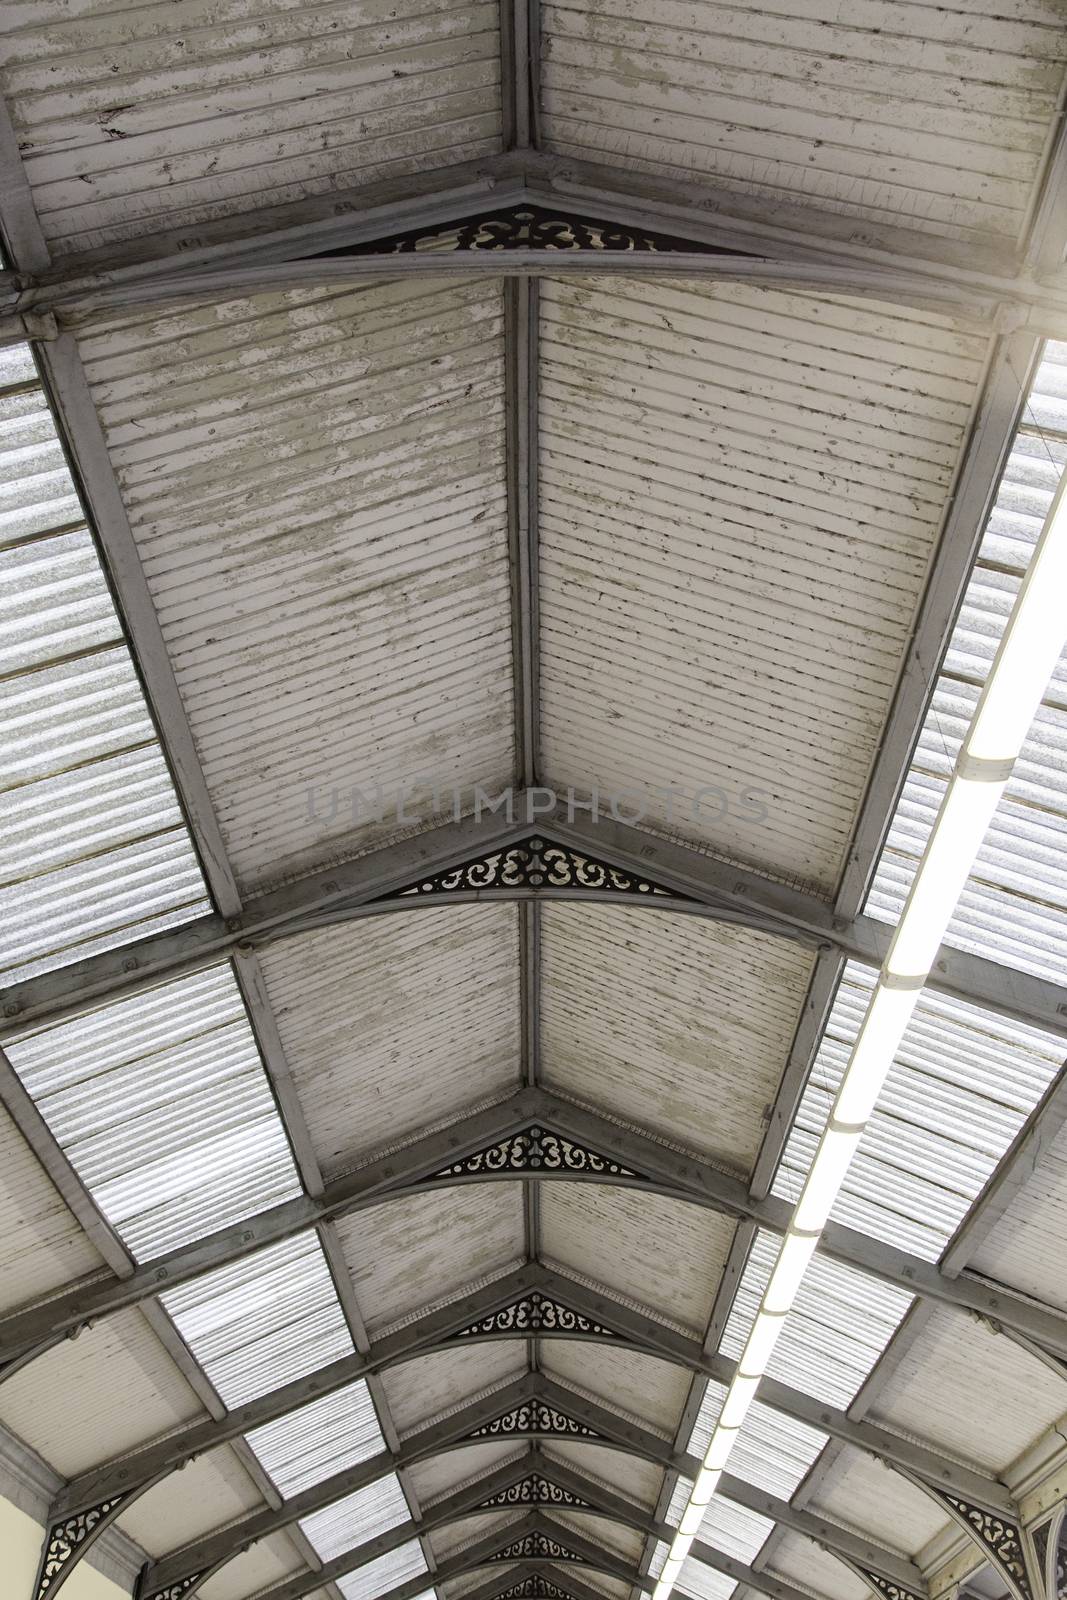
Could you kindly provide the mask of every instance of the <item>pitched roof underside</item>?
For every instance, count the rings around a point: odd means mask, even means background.
[[[618,0],[558,4],[92,4],[34,10],[6,37],[0,79],[11,127],[0,220],[13,281],[0,352],[0,1321],[0,1494],[16,1468],[48,1531],[24,1600],[56,1594],[84,1558],[152,1600],[635,1600],[653,1590],[810,1161],[965,730],[1067,459],[1067,200],[1055,127],[1067,55],[1059,0],[770,7]],[[1060,663],[678,1588],[690,1600],[934,1600],[964,1578],[984,1600],[1047,1600],[1064,1499],[1067,942],[1067,663]],[[520,205],[549,220],[523,258],[481,249]],[[485,808],[506,790],[534,801],[533,817]]]

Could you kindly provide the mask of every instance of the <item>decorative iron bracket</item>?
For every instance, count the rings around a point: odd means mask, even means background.
[[[85,1551],[104,1531],[117,1514],[128,1496],[120,1495],[54,1523],[49,1527],[38,1576],[34,1600],[51,1600]]]
[[[476,1509],[480,1511],[517,1506],[564,1506],[590,1510],[594,1509],[589,1501],[563,1488],[537,1473],[532,1473],[520,1481],[482,1501]]]
[[[610,222],[580,214],[526,203],[484,212],[458,221],[415,228],[376,239],[317,252],[310,258],[432,252],[505,251],[509,250],[678,253],[706,255],[736,255],[745,253],[663,232]]]
[[[855,1570],[869,1587],[887,1600],[923,1600],[923,1598],[910,1589],[866,1568],[856,1566]]]
[[[597,1438],[604,1437],[596,1430],[538,1399],[529,1399],[490,1422],[485,1423],[465,1436],[469,1439],[533,1435]]]
[[[379,897],[383,901],[423,896],[442,896],[522,889],[535,891],[584,890],[592,894],[613,893],[647,899],[686,900],[684,895],[604,861],[550,841],[539,835],[533,835],[502,850],[473,858],[452,868],[415,880],[409,885]]]
[[[525,1129],[471,1153],[457,1161],[432,1173],[420,1181],[429,1184],[465,1177],[480,1177],[487,1173],[513,1173],[517,1175],[548,1173],[618,1177],[637,1182],[648,1181],[645,1175],[616,1161],[591,1147],[554,1132],[538,1124],[531,1124]]]
[[[497,1600],[571,1600],[566,1592],[550,1582],[539,1574],[533,1574],[520,1582],[504,1590],[497,1596]]]
[[[581,1562],[582,1558],[553,1538],[539,1531],[534,1531],[514,1541],[489,1558],[493,1562],[500,1562],[527,1559],[559,1560]]]
[[[1040,1580],[1034,1584],[1021,1529],[1012,1521],[940,1490],[932,1490],[964,1530],[980,1545],[987,1561],[1004,1580],[1018,1600],[1044,1600],[1044,1587]]]
[[[532,1292],[448,1336],[448,1341],[487,1337],[501,1334],[524,1333],[531,1335],[560,1334],[572,1337],[589,1336],[599,1338],[622,1339],[615,1331],[573,1310],[558,1300],[536,1291]]]
[[[181,1600],[193,1590],[205,1577],[205,1573],[196,1573],[185,1577],[164,1589],[156,1592],[150,1600]]]

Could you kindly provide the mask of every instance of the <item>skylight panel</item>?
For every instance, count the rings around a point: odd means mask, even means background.
[[[956,757],[1067,459],[1067,344],[1048,343],[998,492],[866,905],[869,915],[893,924],[899,916]],[[950,924],[946,942],[1026,972],[1061,982],[1067,961],[1067,660],[1061,660]]]
[[[836,1407],[848,1406],[882,1354],[911,1304],[910,1296],[862,1272],[817,1253],[809,1266],[793,1309],[783,1329],[768,1370],[768,1375]],[[777,1254],[778,1239],[761,1230],[750,1252],[720,1346],[725,1355],[739,1358]]]
[[[312,1485],[384,1451],[386,1447],[367,1385],[361,1380],[344,1389],[328,1395],[247,1434],[247,1441],[285,1499],[290,1499]],[[385,1514],[396,1479],[387,1479],[364,1490],[368,1523]],[[400,1495],[401,1521],[407,1516],[406,1503]],[[382,1531],[394,1523],[387,1521],[375,1530]]]
[[[828,1441],[828,1436],[802,1422],[777,1411],[757,1400],[753,1403],[729,1462],[730,1474],[787,1502],[796,1491]],[[686,1447],[691,1454],[701,1457],[705,1454],[725,1399],[726,1389],[722,1384],[709,1381]],[[687,1496],[683,1496],[677,1506],[677,1516],[681,1515]],[[678,1520],[669,1513],[668,1520]],[[672,1505],[679,1499],[676,1492]]]
[[[306,1233],[259,1251],[247,1259],[204,1275],[161,1296],[162,1302],[194,1355],[229,1410],[354,1352],[353,1345],[320,1242],[314,1233]]]
[[[213,909],[93,540],[85,522],[49,407],[27,346],[0,350],[0,625],[0,978],[12,983],[199,917]]]
[[[337,1579],[337,1586],[345,1600],[377,1600],[393,1588],[428,1571],[418,1542],[412,1542],[370,1562],[353,1573]]]
[[[930,1260],[938,1258],[1061,1067],[1063,1040],[966,1003],[929,991],[923,994],[831,1214],[833,1220]],[[773,1186],[774,1194],[796,1201],[873,988],[873,974],[858,964],[849,964],[840,987]]]
[[[300,1194],[302,1187],[233,973],[225,963],[17,1036],[6,1048],[11,1062],[91,1198],[137,1260],[151,1259]]]
[[[322,1561],[329,1561],[347,1551],[357,1547],[408,1521],[411,1514],[398,1479],[393,1474],[302,1520],[300,1525]]]

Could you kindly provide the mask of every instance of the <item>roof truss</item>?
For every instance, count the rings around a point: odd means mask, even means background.
[[[405,1461],[417,1460],[483,1438],[581,1442],[621,1450],[658,1465],[676,1464],[691,1475],[699,1465],[694,1458],[677,1458],[660,1438],[540,1375],[522,1380],[413,1437],[400,1453]],[[142,1600],[163,1600],[176,1584],[203,1583],[247,1545],[352,1492],[357,1485],[396,1468],[392,1459],[384,1466],[368,1463],[299,1496],[281,1508],[256,1515],[148,1566],[139,1590]],[[925,1593],[921,1576],[912,1563],[850,1533],[762,1494],[732,1476],[725,1485],[728,1499],[784,1520],[783,1524],[816,1541],[876,1588],[879,1581],[897,1585],[914,1596]],[[590,1502],[584,1509],[661,1537],[663,1526],[574,1474],[561,1478],[554,1463],[545,1463],[543,1476],[556,1487]],[[483,1499],[496,1497],[529,1476],[528,1459],[524,1457],[449,1498],[423,1520],[426,1527],[471,1514]],[[349,1551],[336,1575],[353,1570],[414,1536],[418,1529],[409,1525]],[[501,1532],[501,1549],[524,1537],[525,1525],[511,1523]],[[566,1539],[586,1557],[594,1546],[580,1547],[568,1529]],[[699,1558],[715,1564],[713,1551],[705,1544]],[[544,1521],[531,1525],[544,1532]]]
[[[216,959],[337,922],[420,909],[447,895],[454,904],[492,899],[536,902],[578,900],[621,901],[654,896],[662,908],[755,928],[873,966],[879,965],[888,942],[888,926],[862,914],[844,920],[822,899],[680,843],[651,835],[606,814],[595,822],[580,814],[574,799],[550,789],[515,790],[508,805],[445,823],[255,898],[234,918],[217,914],[7,987],[0,994],[7,1031],[60,1017],[80,1007],[203,966]],[[1067,988],[943,945],[930,988],[1047,1030],[1067,1035]],[[529,849],[531,838],[562,848],[553,873],[534,881]],[[502,853],[514,849],[521,853],[502,861]]]
[[[886,250],[884,239],[871,252],[842,237],[839,220],[795,209],[768,227],[764,219],[730,218],[727,227],[710,229],[700,213],[716,202],[706,189],[682,191],[677,185],[672,191],[658,181],[653,187],[633,175],[602,170],[571,162],[551,162],[533,153],[497,165],[491,176],[494,215],[510,192],[515,204],[544,205],[558,213],[560,193],[573,199],[580,218],[587,201],[599,204],[597,215],[635,233],[661,227],[675,238],[685,238],[699,249],[635,252],[635,256],[659,254],[678,258],[665,263],[661,259],[657,270],[722,271],[733,278],[752,276],[755,281],[846,288],[848,292],[897,296],[905,301],[951,306],[975,316],[1029,319],[1032,326],[1062,326],[1067,315],[1067,290],[1061,280],[1057,256],[1045,245],[1039,263],[1046,269],[1044,282],[1017,262],[983,262],[977,271],[961,273],[962,259],[954,259],[951,249],[931,250],[931,241],[922,236],[909,240],[895,229],[894,247]],[[193,290],[218,295],[244,284],[286,281],[284,274],[306,266],[293,281],[325,281],[346,275],[357,275],[364,270],[353,263],[370,262],[366,270],[380,274],[385,253],[368,252],[344,258],[349,264],[339,269],[334,256],[325,257],[326,264],[316,267],[303,256],[288,256],[293,239],[269,244],[266,258],[261,255],[259,238],[252,233],[246,245],[207,247],[215,252],[213,276],[194,284],[183,268],[180,281],[170,274],[173,263],[157,257],[164,270],[148,275],[153,281],[133,285],[142,276],[140,267],[118,267],[116,277],[108,270],[85,284],[80,305],[127,303],[122,296],[132,297],[129,303],[148,303],[169,297],[186,297]],[[1029,980],[1015,981],[1019,975],[998,973],[990,963],[975,963],[951,953],[947,959],[943,988],[1043,1025],[1055,1025],[1059,1017],[1061,1031],[1065,1007],[1053,986],[1033,986]],[[715,914],[762,927],[765,916],[772,929],[829,945],[835,959],[853,953],[858,959],[877,959],[880,929],[862,926],[864,919],[846,918],[844,928],[835,925],[832,932],[816,925],[827,920],[827,908],[817,905],[811,911],[811,924],[776,907],[757,909],[754,921],[746,898],[750,886],[735,882],[731,897],[721,890],[711,899],[696,902],[705,910],[714,907]],[[519,309],[513,319],[520,329],[524,326],[521,293],[526,293],[525,334],[520,331],[513,345],[513,370],[519,380],[516,386],[516,439],[529,438],[529,415],[535,415],[527,394],[527,422],[522,421],[520,399],[523,340],[528,338],[531,294],[536,305],[536,286],[529,277],[541,271],[586,271],[581,248],[566,256],[537,254],[535,246],[527,257],[521,249],[507,253],[511,260],[490,254],[474,264],[478,252],[471,250],[471,260],[464,262],[462,271],[501,271],[520,274],[510,301]],[[241,943],[254,947],[257,931],[240,925],[241,908],[235,897],[227,906],[223,895],[222,914],[229,922],[225,929],[226,938],[214,943],[218,930],[199,929],[204,938],[198,952],[193,953],[194,938],[183,950],[146,952],[146,965],[141,965],[139,955],[122,950],[113,960],[120,958],[129,982],[137,983],[159,972],[179,970],[204,959],[205,950],[223,951]],[[522,780],[531,787],[537,776],[536,760],[528,754],[535,751],[536,618],[524,613],[521,581],[517,591],[519,658],[516,663],[516,683],[524,683],[519,706],[526,738]],[[525,6],[505,7],[512,20],[510,34],[515,86],[511,96],[511,124],[516,145],[528,144],[531,110],[523,109],[523,84],[529,85],[530,36]],[[23,283],[17,303],[17,316],[34,320],[46,316],[50,305],[71,304],[74,283],[43,271],[39,281]],[[438,227],[470,216],[473,207],[444,208],[441,195],[407,197],[409,228]],[[79,1002],[63,995],[27,1007],[19,996],[5,1003],[5,1014],[21,1022]],[[313,926],[321,914],[325,921],[353,914],[353,907],[370,915],[371,909],[364,900],[354,899],[351,906],[332,903],[325,912],[311,911],[304,926]],[[524,892],[516,897],[530,901],[527,928],[536,928],[536,901],[556,894],[537,885],[523,885]],[[736,1562],[732,1576],[785,1600],[788,1586],[767,1587],[774,1580],[763,1579],[763,1585]],[[89,987],[81,991],[96,995],[112,992],[115,974],[81,973]],[[544,1586],[551,1582],[535,1564],[521,1569],[518,1585]],[[440,264],[409,266],[406,258],[388,253],[389,264],[399,271],[442,271]],[[601,253],[595,270],[635,270],[633,255],[617,262]],[[536,486],[517,478],[514,503],[536,504]],[[529,531],[537,525],[528,508],[526,514],[526,555],[520,555],[516,568],[529,571],[535,558],[529,555]],[[645,835],[631,841],[630,870],[642,867]],[[455,1570],[470,1571],[486,1547],[464,1553],[468,1564]],[[541,1533],[549,1526],[538,1512],[529,1521],[530,1532]],[[53,345],[57,370],[67,358],[63,339]],[[390,1600],[406,1600],[416,1592],[410,1584],[394,1592]],[[641,1177],[664,1192],[674,1192],[666,1179]],[[706,247],[712,231],[719,243],[715,248],[727,250],[724,256],[715,256]],[[500,1592],[491,1583],[478,1593],[487,1600]],[[536,585],[526,583],[534,598],[527,603],[527,614],[536,609]],[[163,718],[172,746],[175,738],[173,717]],[[625,1574],[638,1588],[652,1586],[636,1575]],[[352,242],[342,228],[330,236],[333,246],[343,237]],[[491,187],[480,173],[470,186]],[[527,942],[536,966],[536,935]],[[589,1175],[592,1182],[609,1176],[618,1180],[620,1173]],[[14,333],[22,337],[28,324],[16,322]],[[560,843],[567,843],[567,827],[558,828]],[[283,1587],[271,1592],[271,1600],[282,1600]],[[47,331],[44,322],[33,322],[35,332]],[[315,1587],[321,1586],[326,1575],[315,1575]],[[451,1574],[445,1568],[436,1576],[443,1581]],[[366,242],[366,229],[372,225],[364,219],[362,244]],[[228,872],[220,852],[219,872]],[[864,936],[868,940],[865,957],[860,950]],[[515,549],[523,551],[521,529]],[[537,1184],[527,1183],[528,1193],[536,1193]],[[586,1600],[576,1587],[573,1600]],[[82,431],[84,424],[75,422],[71,431]],[[953,1296],[926,1287],[925,1292]],[[745,1198],[751,1216],[752,1196]],[[150,966],[157,957],[164,965]],[[1053,1326],[1053,1343],[1060,1337]],[[599,847],[604,834],[595,835]],[[205,837],[198,833],[202,851]],[[637,260],[637,271],[646,264]],[[539,1327],[538,1336],[549,1336]],[[277,936],[277,924],[274,933],[263,936]]]
[[[986,320],[1008,310],[1010,324],[1061,333],[1067,318],[1067,284],[1059,267],[1036,274],[1023,257],[979,251],[896,226],[877,231],[865,224],[861,244],[854,225],[814,206],[782,206],[772,220],[754,213],[737,195],[698,185],[518,149],[468,168],[445,169],[423,177],[421,191],[406,183],[376,204],[373,190],[352,195],[352,212],[337,218],[344,201],[332,203],[330,220],[286,224],[276,210],[241,218],[242,237],[184,252],[180,267],[166,236],[138,243],[124,260],[121,252],[35,273],[28,267],[10,288],[11,337],[27,336],[19,318],[70,307],[81,311],[186,300],[381,275],[386,264],[391,273],[427,275],[613,272],[706,276],[899,300]],[[531,206],[578,228],[574,247],[561,251],[519,233],[506,250],[470,248],[455,253],[395,251],[410,233],[444,233],[473,218],[507,229],[506,212]],[[605,245],[603,223],[621,231],[617,243]],[[592,221],[596,241],[583,244],[581,223]]]
[[[314,1226],[412,1191],[464,1182],[523,1181],[603,1182],[637,1187],[753,1221],[775,1233],[784,1232],[792,1210],[786,1202],[770,1196],[755,1201],[743,1183],[700,1159],[676,1152],[652,1137],[620,1126],[596,1111],[571,1104],[542,1089],[523,1089],[510,1099],[408,1144],[401,1153],[386,1155],[329,1184],[318,1198],[302,1196],[155,1261],[142,1264],[125,1279],[96,1279],[9,1316],[0,1325],[0,1357],[9,1376],[72,1330],[121,1308],[154,1299],[163,1283],[169,1288]],[[952,1278],[927,1261],[834,1223],[826,1228],[821,1246],[825,1254],[914,1293],[996,1318],[1008,1331],[1017,1331],[1059,1358],[1067,1358],[1067,1318],[1014,1292],[964,1272]]]

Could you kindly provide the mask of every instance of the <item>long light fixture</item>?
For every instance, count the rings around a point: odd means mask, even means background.
[[[696,1479],[654,1591],[654,1600],[666,1600],[677,1580],[754,1397],[905,1032],[1067,637],[1067,472],[1055,496],[973,716],[848,1061],[829,1116]]]

